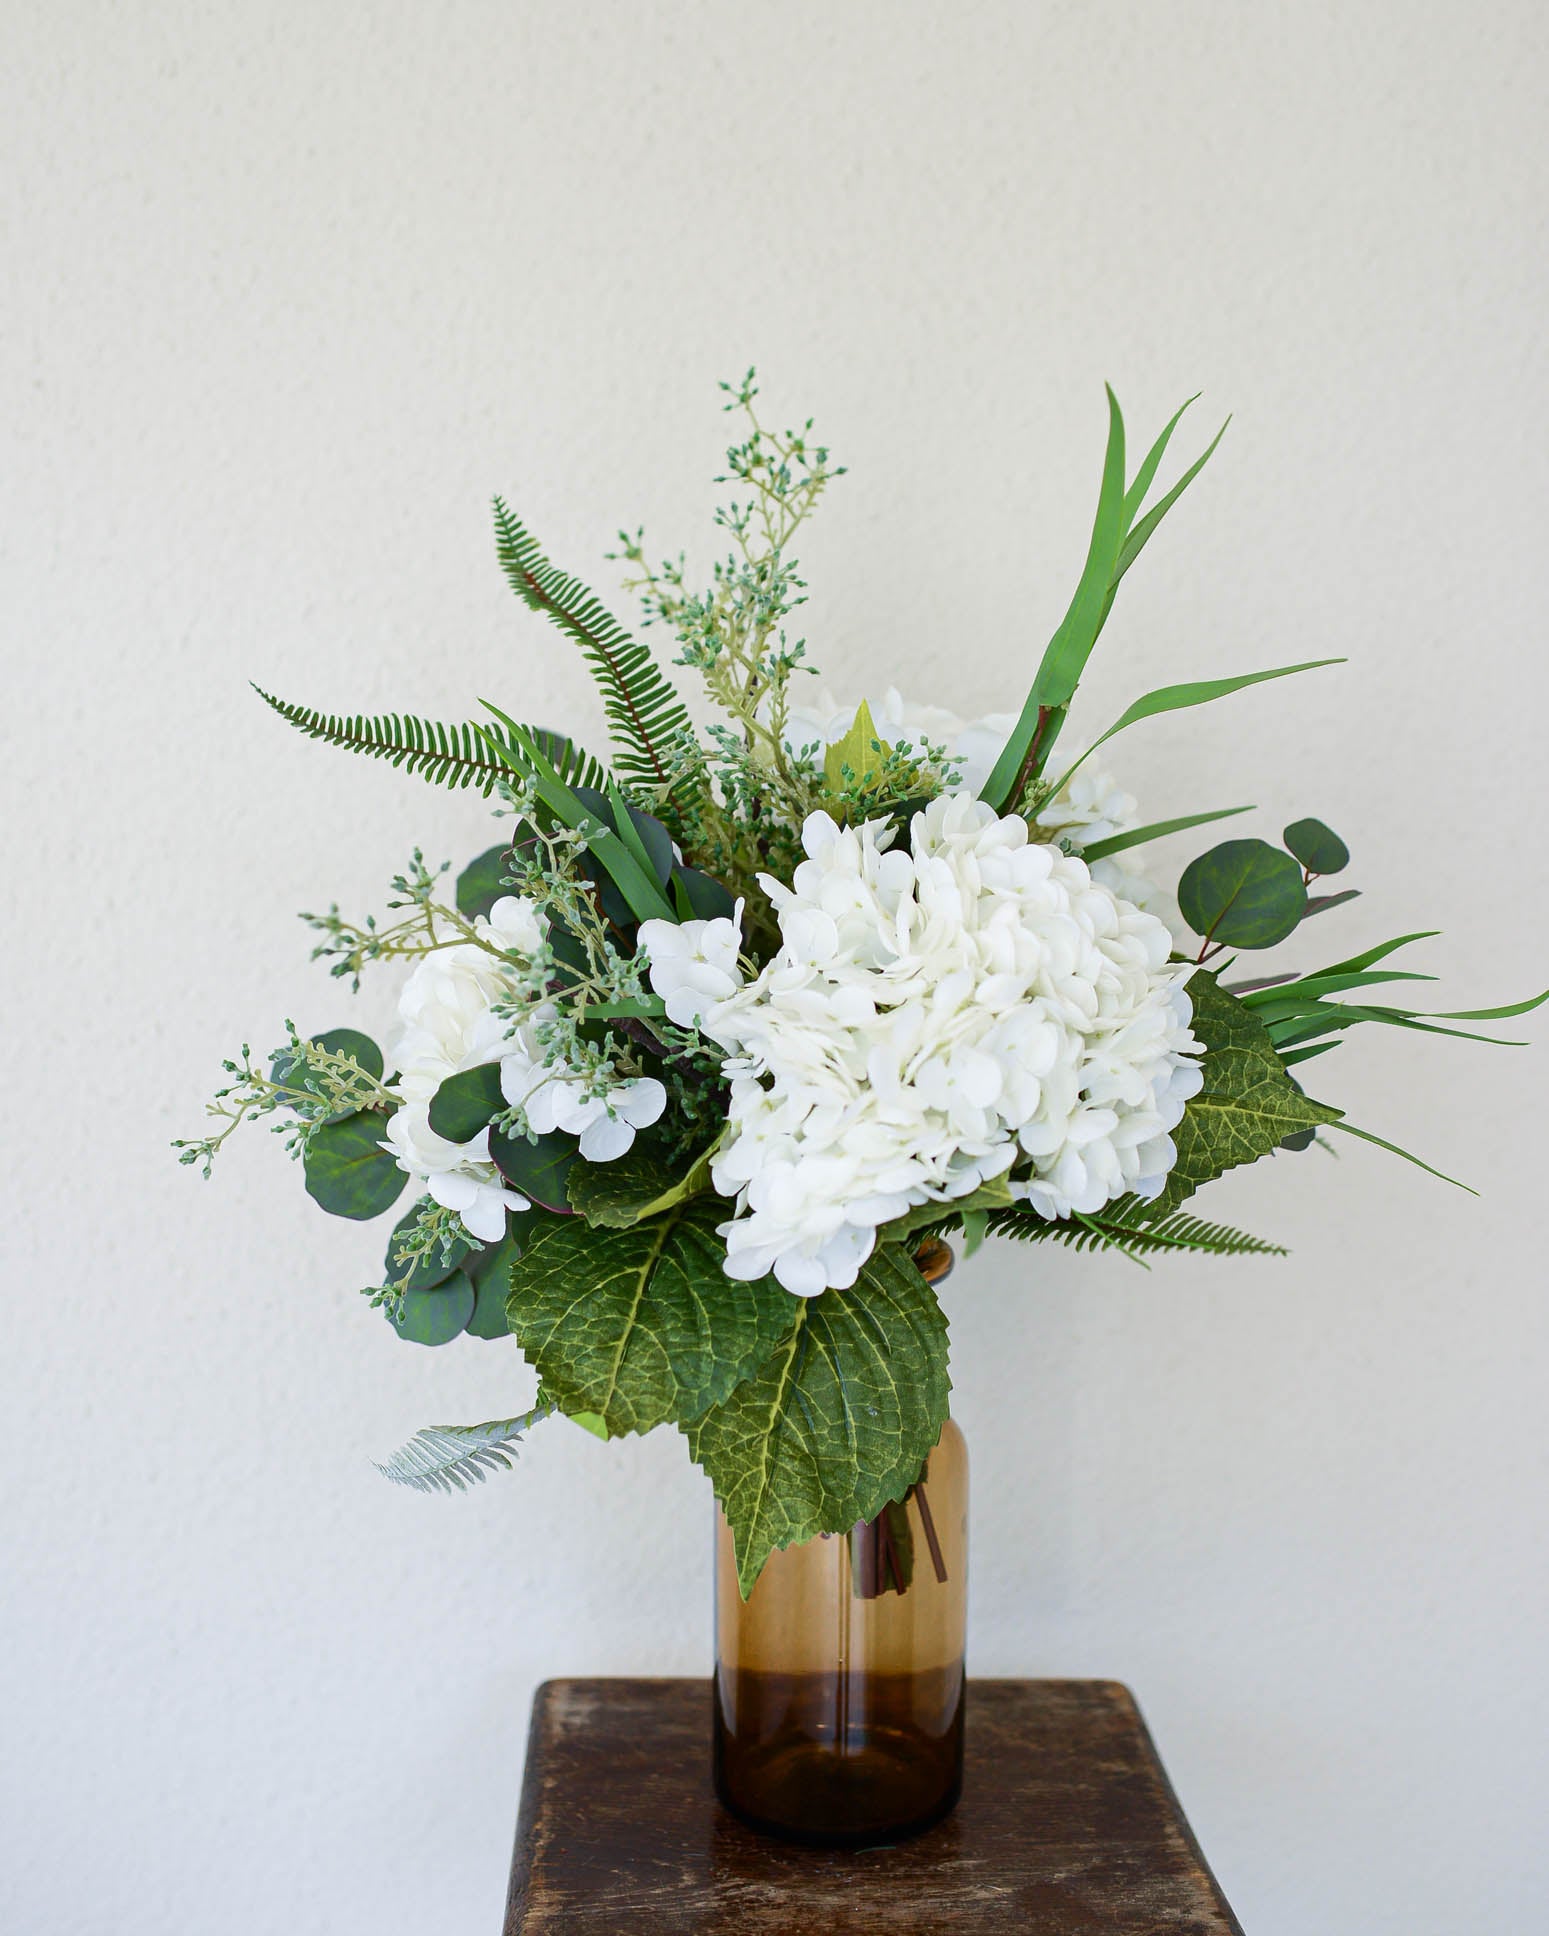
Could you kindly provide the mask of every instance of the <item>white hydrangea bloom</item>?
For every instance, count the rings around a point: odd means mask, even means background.
[[[744,902],[738,899],[732,916],[678,923],[657,919],[642,922],[638,932],[638,946],[648,959],[651,990],[663,999],[668,1018],[683,1029],[697,1026],[707,1007],[733,994],[742,983],[739,959]]]
[[[441,1083],[449,1076],[493,1059],[509,1025],[493,1013],[493,1004],[508,988],[500,957],[471,942],[422,956],[409,977],[399,999],[400,1030],[392,1049],[406,1103],[390,1118],[383,1144],[410,1176],[422,1184],[435,1201],[455,1211],[470,1235],[485,1243],[504,1234],[506,1210],[526,1211],[528,1199],[509,1188],[489,1156],[487,1129],[465,1144],[448,1143],[429,1127],[429,1105]],[[529,900],[507,895],[474,925],[481,938],[504,950],[526,952],[542,943],[541,916]]]
[[[960,793],[941,797],[913,819],[910,850],[897,849],[884,822],[843,830],[822,812],[807,819],[802,862],[790,886],[763,878],[779,917],[783,946],[753,982],[705,1012],[702,1029],[731,1053],[730,1137],[712,1165],[716,1189],[737,1199],[738,1213],[725,1229],[728,1274],[753,1279],[772,1271],[787,1289],[806,1296],[853,1283],[881,1225],[920,1204],[954,1199],[1030,1160],[1031,1178],[1013,1187],[1050,1218],[1095,1210],[1122,1193],[1156,1194],[1176,1156],[1169,1133],[1200,1083],[1188,1001],[1164,925],[1096,881],[1081,860],[1030,838],[1026,823]]]
[[[545,1061],[531,1021],[512,1032],[500,1060],[502,1093],[509,1104],[523,1109],[529,1125],[539,1136],[559,1131],[578,1136],[580,1155],[589,1162],[609,1162],[625,1154],[632,1147],[637,1131],[656,1122],[664,1111],[667,1099],[664,1084],[652,1077],[628,1079],[611,1085],[604,1097],[591,1093],[587,1082],[562,1067]]]
[[[1004,711],[968,721],[942,708],[915,705],[890,686],[879,700],[867,700],[881,736],[891,744],[905,738],[917,747],[923,739],[945,748],[960,773],[961,790],[977,795],[988,779],[1016,723],[1017,715]],[[1141,824],[1137,803],[1108,772],[1084,762],[1036,819],[1049,840],[1066,842],[1077,851]],[[1116,894],[1162,919],[1175,941],[1185,940],[1188,931],[1179,914],[1175,894],[1152,879],[1135,849],[1128,849],[1090,863],[1093,876]],[[858,709],[857,703],[840,703],[822,687],[807,706],[791,708],[785,739],[792,750],[835,744],[849,731]]]
[[[506,1210],[526,1211],[529,1200],[509,1187],[489,1156],[487,1129],[463,1145],[450,1143],[430,1129],[429,1106],[441,1084],[452,1074],[500,1060],[505,1099],[528,1104],[528,1121],[541,1134],[559,1127],[579,1136],[581,1152],[590,1161],[608,1161],[630,1148],[637,1128],[657,1120],[665,1106],[665,1089],[652,1078],[621,1083],[604,1098],[590,1097],[569,1070],[545,1067],[529,1024],[517,1029],[494,1006],[513,992],[509,965],[488,947],[469,942],[424,955],[409,976],[398,1001],[401,1029],[392,1049],[405,1102],[389,1121],[384,1145],[436,1201],[455,1211],[471,1236],[488,1243],[504,1234]],[[528,956],[544,943],[547,917],[526,897],[505,896],[474,924],[480,939],[507,954]]]

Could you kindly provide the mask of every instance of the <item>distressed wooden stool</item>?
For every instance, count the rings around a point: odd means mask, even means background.
[[[1097,1681],[976,1680],[968,1684],[966,1788],[956,1813],[916,1839],[857,1851],[799,1847],[762,1838],[721,1809],[710,1786],[710,1684],[696,1680],[573,1679],[547,1682],[535,1698],[504,1936],[623,1936],[623,1932],[735,1932],[740,1936],[871,1936],[870,1932],[1018,1932],[1018,1936],[1243,1936],[1183,1816],[1131,1694],[1117,1683]]]

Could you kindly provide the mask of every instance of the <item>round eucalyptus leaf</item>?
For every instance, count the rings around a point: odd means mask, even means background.
[[[467,1326],[468,1335],[486,1340],[502,1339],[511,1335],[507,1315],[507,1301],[510,1291],[510,1267],[520,1254],[520,1246],[509,1236],[499,1243],[486,1249],[470,1270],[475,1282],[476,1300],[473,1314]]]
[[[569,1174],[578,1156],[578,1139],[556,1132],[531,1141],[492,1130],[489,1143],[490,1155],[510,1186],[544,1208],[563,1214],[571,1214],[566,1187]]]
[[[409,1180],[392,1155],[380,1146],[386,1119],[377,1112],[361,1111],[322,1126],[312,1136],[304,1156],[305,1188],[322,1209],[334,1215],[364,1221],[387,1211]]]
[[[499,1063],[490,1063],[452,1075],[442,1082],[429,1106],[429,1125],[434,1133],[453,1143],[465,1143],[477,1136],[506,1105],[501,1089]]]
[[[383,1054],[373,1039],[360,1031],[345,1027],[327,1031],[304,1039],[331,1053],[351,1056],[368,1076],[380,1079],[384,1068]],[[286,1048],[276,1052],[271,1068],[271,1080],[280,1085],[316,1092],[316,1080],[292,1050]],[[334,1113],[329,1121],[340,1122],[355,1111],[347,1109]]]
[[[1257,838],[1224,842],[1192,862],[1180,880],[1178,898],[1183,918],[1195,932],[1229,947],[1253,949],[1270,947],[1290,934],[1305,913],[1307,896],[1300,868],[1290,854]]]
[[[473,1240],[465,1237],[455,1240],[449,1260],[438,1242],[428,1256],[415,1263],[407,1272],[395,1260],[395,1252],[399,1241],[419,1218],[422,1208],[430,1199],[422,1198],[399,1220],[388,1242],[384,1265],[384,1284],[401,1285],[406,1289],[421,1290],[433,1288],[445,1282],[476,1247]]]
[[[501,844],[487,850],[468,865],[457,878],[455,894],[457,908],[467,919],[488,915],[496,901],[513,892],[505,882],[510,852],[509,844]]]
[[[1349,864],[1349,850],[1337,834],[1316,818],[1304,818],[1286,827],[1283,836],[1285,846],[1306,869],[1317,875],[1330,875],[1343,870]]]
[[[445,1344],[465,1330],[475,1307],[475,1289],[465,1272],[455,1271],[443,1284],[431,1289],[405,1292],[399,1315],[395,1318],[388,1306],[389,1320],[400,1337],[407,1341],[429,1346]]]

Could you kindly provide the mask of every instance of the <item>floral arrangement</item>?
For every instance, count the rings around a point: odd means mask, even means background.
[[[700,731],[666,669],[495,500],[498,560],[516,595],[577,645],[598,683],[612,734],[610,764],[485,702],[482,722],[326,715],[261,695],[302,732],[491,800],[507,834],[450,881],[415,852],[382,923],[308,914],[318,957],[355,986],[368,963],[410,963],[390,1054],[353,1028],[289,1038],[267,1061],[228,1061],[209,1136],[178,1148],[204,1170],[239,1123],[272,1116],[324,1211],[365,1221],[414,1198],[394,1227],[371,1302],[408,1342],[514,1337],[540,1382],[524,1417],[420,1432],[382,1469],[406,1485],[449,1490],[485,1476],[538,1419],[560,1412],[606,1437],[676,1424],[727,1513],[745,1593],[773,1548],[874,1520],[918,1478],[948,1412],[948,1323],[915,1255],[944,1232],[1115,1249],[1140,1262],[1155,1252],[1270,1253],[1277,1247],[1194,1215],[1187,1200],[1226,1170],[1339,1133],[1384,1142],[1304,1090],[1300,1069],[1361,1023],[1441,1033],[1537,1005],[1432,1015],[1371,992],[1428,978],[1391,964],[1414,933],[1299,971],[1228,980],[1242,954],[1274,948],[1355,895],[1316,887],[1347,867],[1346,845],[1316,818],[1287,825],[1282,843],[1234,837],[1194,859],[1170,897],[1142,870],[1139,849],[1248,807],[1196,812],[1149,824],[1094,755],[1125,729],[1334,659],[1147,692],[1074,755],[1063,734],[1083,670],[1128,571],[1220,439],[1149,503],[1181,409],[1128,477],[1123,421],[1113,393],[1099,499],[1086,566],[1019,711],[971,723],[898,697],[844,706],[813,695],[804,644],[787,629],[805,594],[791,542],[839,472],[810,432],[763,428],[753,376],[724,390],[746,429],[727,457],[736,499],[716,515],[727,551],[704,590],[692,590],[682,560],[652,566],[639,533],[621,539],[628,580],[717,715]]]

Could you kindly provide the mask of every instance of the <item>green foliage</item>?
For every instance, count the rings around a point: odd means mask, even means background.
[[[763,1367],[685,1427],[691,1455],[710,1477],[733,1533],[741,1593],[746,1598],[771,1551],[872,1519],[917,1480],[948,1416],[947,1321],[932,1290],[906,1252],[884,1246],[865,1264],[854,1287],[796,1303],[792,1328]]]
[[[381,1147],[386,1119],[374,1111],[363,1111],[323,1123],[312,1132],[305,1145],[303,1156],[306,1192],[329,1214],[355,1220],[368,1220],[384,1212],[398,1199],[408,1179],[392,1154]]]
[[[514,891],[505,878],[510,870],[511,852],[509,843],[501,843],[484,851],[458,875],[455,888],[455,903],[459,912],[469,920],[488,916],[496,902]]]
[[[1245,675],[1168,686],[1154,690],[1130,705],[1114,724],[1101,734],[1083,756],[1083,760],[1104,743],[1129,726],[1144,719],[1209,703],[1257,684],[1303,672],[1345,662],[1341,657],[1307,662]],[[1071,777],[1074,767],[1056,785],[1056,792]]]
[[[1179,882],[1178,903],[1185,922],[1209,944],[1250,949],[1268,948],[1289,935],[1305,913],[1307,897],[1301,870],[1289,854],[1255,838],[1224,842],[1189,864]]]
[[[1151,512],[1141,515],[1143,503],[1183,410],[1176,412],[1143,461],[1129,490],[1125,490],[1125,433],[1117,400],[1108,388],[1109,430],[1097,511],[1084,569],[1068,610],[1045,651],[1019,719],[981,794],[1000,813],[1017,808],[1038,780],[1052,750],[1085,667],[1112,606],[1120,582],[1167,513],[1213,453],[1225,428]]]
[[[512,1271],[507,1318],[524,1354],[565,1411],[596,1413],[612,1435],[648,1431],[667,1420],[689,1421],[720,1400],[765,1360],[793,1319],[793,1300],[771,1279],[735,1284],[723,1273],[724,1245],[715,1233],[727,1210],[720,1200],[699,1198],[623,1231],[590,1226],[581,1219],[529,1216],[524,1252]]]
[[[494,1062],[459,1072],[445,1079],[438,1088],[429,1106],[429,1126],[434,1133],[449,1142],[461,1144],[472,1141],[506,1106],[501,1086],[500,1063]]]
[[[270,1126],[294,1156],[303,1154],[322,1127],[339,1123],[362,1110],[390,1111],[398,1106],[399,1096],[383,1083],[381,1054],[369,1038],[350,1029],[305,1039],[287,1021],[288,1043],[271,1054],[269,1074],[254,1066],[250,1047],[244,1043],[239,1059],[227,1060],[221,1066],[233,1080],[217,1091],[205,1113],[222,1125],[204,1138],[175,1140],[181,1164],[200,1164],[207,1179],[214,1160],[230,1136],[246,1122],[281,1114]]]
[[[623,780],[651,800],[664,800],[675,792],[691,797],[699,780],[694,765],[684,768],[684,746],[693,744],[692,728],[681,698],[657,666],[648,648],[630,637],[586,587],[551,564],[529,531],[498,496],[494,501],[498,561],[508,581],[523,602],[558,625],[581,648],[599,688],[614,741],[617,769]]]
[[[605,1164],[577,1163],[570,1173],[567,1188],[569,1205],[590,1223],[619,1229],[630,1228],[710,1188],[709,1169],[713,1146],[696,1156],[679,1151],[670,1132],[659,1129],[640,1133],[628,1153]],[[730,1215],[730,1206],[721,1204],[722,1219]]]
[[[275,712],[308,736],[388,763],[452,789],[473,787],[486,796],[507,776],[510,763],[492,753],[482,728],[472,724],[448,725],[408,715],[331,715],[284,701],[255,685],[253,689]],[[591,784],[605,777],[605,770],[563,736],[528,728],[566,778]]]
[[[1348,864],[1350,857],[1346,844],[1322,822],[1314,818],[1304,818],[1286,827],[1283,836],[1285,846],[1312,875],[1329,875],[1342,871]]]
[[[552,1408],[541,1404],[521,1417],[469,1426],[440,1426],[423,1429],[376,1469],[394,1483],[425,1492],[464,1490],[488,1477],[491,1472],[511,1468],[515,1462],[515,1445],[537,1424],[550,1415]]]
[[[1339,1120],[1340,1112],[1305,1097],[1288,1076],[1263,1025],[1245,1005],[1222,989],[1209,971],[1200,970],[1189,981],[1194,1033],[1206,1046],[1203,1089],[1189,1102],[1173,1137],[1179,1156],[1163,1191],[1144,1215],[1146,1225],[1157,1225],[1200,1186],[1236,1166],[1252,1162],[1278,1148],[1289,1135]]]
[[[579,1158],[577,1138],[557,1131],[542,1136],[508,1133],[499,1129],[492,1131],[489,1143],[490,1156],[510,1186],[549,1211],[564,1212],[568,1206],[568,1179]]]
[[[358,1108],[351,1095],[346,1096],[339,1107],[331,1109],[328,1098],[328,1066],[316,1064],[316,1052],[320,1050],[332,1057],[346,1058],[369,1077],[380,1080],[385,1070],[381,1049],[368,1035],[350,1028],[338,1028],[307,1039],[306,1043],[277,1050],[271,1065],[271,1079],[278,1088],[302,1089],[316,1096],[328,1113],[323,1120],[338,1121]]]
[[[1141,826],[1089,844],[1083,844],[1080,850],[1081,858],[1089,863],[1113,854],[1204,824],[1254,810],[1250,805],[1231,809],[1213,810]]]
[[[397,1224],[389,1240],[384,1261],[384,1287],[396,1298],[402,1291],[427,1291],[444,1283],[477,1246],[464,1230],[460,1219],[427,1196],[420,1199]]]
[[[433,1347],[445,1344],[463,1333],[474,1313],[476,1297],[475,1286],[466,1271],[458,1268],[439,1284],[431,1288],[406,1290],[391,1304],[385,1307],[387,1317],[400,1338],[406,1341]]]
[[[1189,1252],[1223,1256],[1249,1255],[1286,1256],[1283,1247],[1218,1223],[1207,1222],[1184,1212],[1175,1212],[1150,1225],[1134,1224],[1119,1205],[1094,1215],[1052,1222],[1026,1210],[1004,1210],[990,1213],[990,1233],[1026,1242],[1051,1241],[1078,1250],[1118,1249],[1140,1262],[1153,1253]]]
[[[496,1341],[511,1336],[506,1310],[511,1269],[521,1253],[521,1246],[514,1235],[509,1233],[496,1244],[488,1246],[476,1254],[467,1267],[475,1286],[476,1298],[474,1311],[467,1325],[467,1335],[487,1341]],[[519,1213],[515,1220],[519,1226],[521,1218]]]

